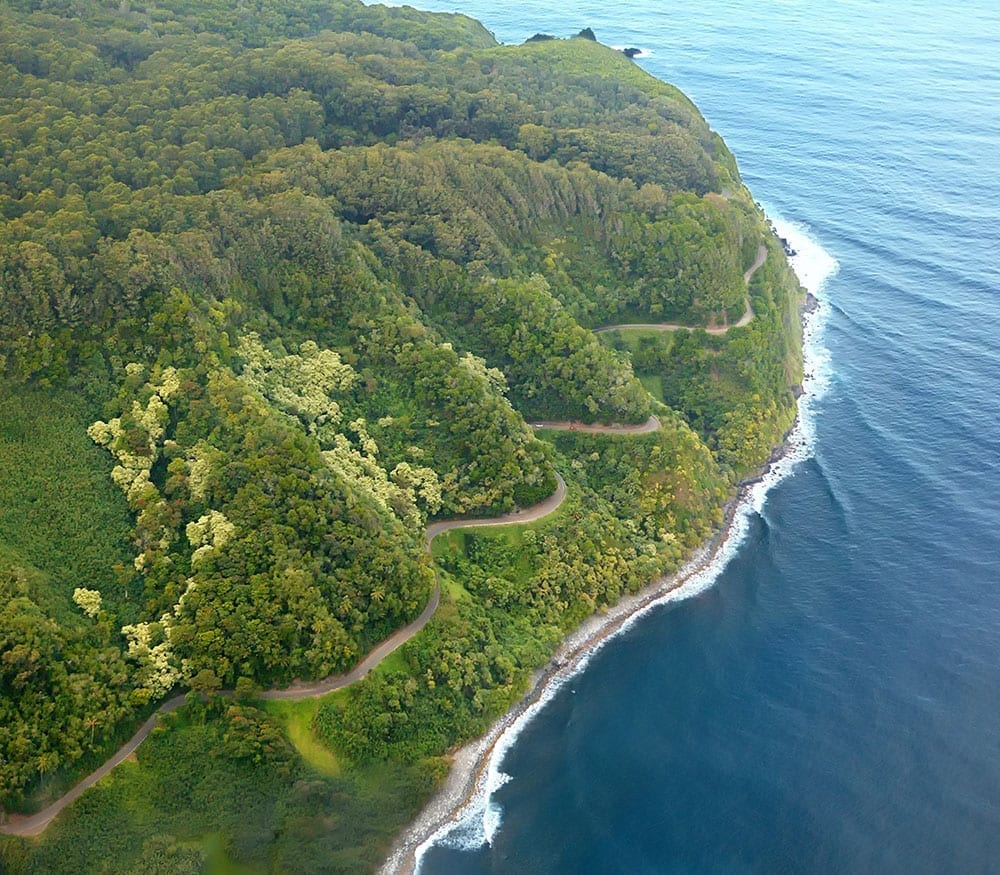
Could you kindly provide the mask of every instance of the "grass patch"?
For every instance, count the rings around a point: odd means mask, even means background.
[[[634,354],[643,343],[664,343],[668,348],[675,330],[667,329],[658,330],[650,329],[617,329],[612,331],[602,332],[596,335],[600,340],[618,350],[626,350]]]
[[[375,672],[389,673],[397,671],[408,671],[408,666],[406,661],[401,654],[401,650],[397,649],[385,657],[372,671]]]
[[[663,395],[662,376],[657,374],[636,374],[644,387],[650,394],[654,398],[663,404]]]
[[[460,552],[464,550],[465,537],[467,529],[460,529],[456,530],[449,530],[438,535],[431,543],[431,556],[436,562],[445,555],[458,551]]]
[[[189,852],[193,852],[205,860],[204,872],[208,875],[254,875],[255,869],[235,862],[227,855],[225,835],[219,834],[209,834],[200,842],[179,843],[179,847],[186,847]]]
[[[473,597],[469,591],[455,578],[451,575],[441,574],[441,580],[442,600],[446,598],[449,602],[453,603],[463,599],[472,599]]]
[[[511,524],[492,526],[479,526],[441,533],[432,544],[431,556],[441,567],[452,573],[441,575],[443,593],[451,596],[453,600],[474,597],[467,588],[458,583],[457,578],[466,576],[468,560],[503,570],[503,575],[518,585],[525,585],[535,570],[532,559],[535,551],[525,549],[525,532],[539,532],[558,524],[563,519],[572,500],[568,499],[557,510],[539,520],[522,524]]]
[[[520,586],[525,586],[536,569],[533,561],[534,551],[521,549],[524,542],[520,526],[517,531],[485,530],[476,533],[467,540],[465,555],[477,564],[490,568]]]
[[[303,761],[321,775],[328,777],[338,777],[342,773],[343,765],[334,753],[318,737],[315,732],[315,719],[322,698],[318,697],[294,702],[290,701],[274,700],[263,703],[263,709],[282,724],[289,740]]]

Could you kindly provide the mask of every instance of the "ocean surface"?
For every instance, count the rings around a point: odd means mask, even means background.
[[[508,43],[541,31],[564,37],[591,26],[603,43],[646,49],[638,64],[684,89],[728,142],[754,195],[799,244],[798,271],[824,302],[809,350],[813,378],[795,467],[756,497],[726,563],[682,598],[651,611],[601,650],[507,740],[494,764],[489,798],[421,856],[422,873],[782,872],[837,873],[1000,872],[1000,3],[991,0],[946,4],[907,0],[633,2],[621,4],[417,0],[421,8],[468,12]]]

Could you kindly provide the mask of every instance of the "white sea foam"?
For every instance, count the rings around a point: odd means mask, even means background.
[[[829,303],[822,297],[822,289],[839,268],[839,263],[812,235],[806,225],[785,219],[777,212],[767,210],[772,224],[780,238],[784,238],[795,254],[789,257],[789,261],[804,288],[819,301],[805,319],[803,335],[803,362],[804,368],[803,393],[799,401],[799,414],[795,427],[787,440],[787,451],[752,491],[750,502],[755,511],[760,512],[768,492],[774,484],[784,479],[799,462],[811,455],[815,444],[816,404],[828,391],[831,379],[831,369],[829,353],[823,342],[824,329],[830,312]]]
[[[512,778],[501,769],[506,756],[528,724],[555,697],[567,681],[585,669],[591,659],[608,642],[628,630],[654,608],[696,596],[712,587],[747,535],[752,514],[762,511],[768,492],[811,454],[815,438],[815,402],[825,394],[829,385],[829,358],[821,340],[828,309],[820,294],[825,283],[838,270],[838,262],[811,235],[806,225],[784,219],[771,211],[772,225],[796,253],[789,260],[804,288],[820,300],[805,319],[803,396],[799,399],[799,417],[787,441],[786,451],[750,489],[736,511],[726,539],[707,564],[704,555],[694,557],[689,564],[690,573],[681,572],[682,584],[654,598],[638,596],[626,598],[606,614],[587,621],[566,640],[556,657],[566,663],[546,680],[536,699],[507,724],[501,723],[469,752],[477,760],[486,753],[488,760],[469,799],[459,811],[416,849],[415,860],[418,874],[426,851],[434,845],[472,851],[492,842],[502,822],[502,811],[494,793]]]
[[[632,57],[635,59],[644,59],[650,57],[655,54],[654,50],[646,48],[631,46],[620,46],[616,45],[610,47],[617,51],[624,52],[628,48],[637,48],[637,53]]]

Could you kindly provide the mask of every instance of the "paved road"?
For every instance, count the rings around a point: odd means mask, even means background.
[[[569,430],[587,433],[616,434],[644,434],[659,430],[661,426],[660,421],[655,415],[651,415],[645,423],[634,425],[613,424],[609,425],[587,424],[571,421],[542,421],[532,423],[533,427],[540,429]]]
[[[330,676],[314,683],[296,683],[287,688],[264,691],[261,695],[263,699],[299,700],[322,695],[351,685],[365,676],[390,654],[412,638],[425,627],[435,612],[440,602],[440,588],[436,581],[429,601],[417,619],[398,630],[376,646],[349,673]],[[147,737],[162,716],[174,710],[184,703],[185,695],[179,695],[167,701],[141,725],[132,738],[103,764],[50,806],[30,816],[12,815],[9,821],[0,825],[0,832],[20,836],[36,836],[42,833],[51,821],[64,809],[131,755]],[[557,488],[553,495],[530,507],[491,518],[446,520],[432,523],[426,528],[425,547],[429,553],[434,537],[446,531],[462,528],[524,524],[534,522],[553,512],[561,505],[567,494],[566,482],[556,471]],[[566,421],[535,423],[536,427],[579,431],[588,433],[633,434],[646,433],[660,429],[660,422],[654,415],[641,425],[588,425]],[[221,690],[220,695],[234,695],[233,691]]]
[[[184,703],[185,696],[179,695],[163,703],[157,711],[146,720],[131,739],[101,766],[81,781],[52,805],[30,816],[13,815],[9,823],[0,824],[0,832],[22,836],[38,836],[59,813],[131,755],[145,739],[158,722],[161,715],[171,712]]]
[[[618,330],[634,330],[638,329],[659,331],[696,330],[696,327],[675,323],[629,323],[608,325],[593,330],[597,334]],[[749,297],[747,297],[745,312],[738,321],[730,325],[704,328],[706,332],[713,335],[723,335],[733,328],[744,327],[753,319],[754,315]],[[768,250],[766,246],[762,244],[758,248],[757,255],[753,264],[744,274],[744,282],[748,284],[758,269],[763,265],[767,258]]]
[[[31,816],[13,815],[7,823],[0,824],[0,832],[12,835],[38,836],[59,813],[131,755],[147,737],[163,715],[171,712],[184,703],[185,695],[179,695],[165,702],[140,727],[130,740],[97,769],[86,777],[53,804]],[[435,612],[440,602],[440,587],[435,583],[430,599],[417,619],[398,630],[371,650],[362,661],[346,674],[334,675],[313,683],[296,683],[287,688],[265,691],[260,698],[294,700],[319,696],[351,685],[365,676],[383,660],[424,628]],[[524,524],[533,522],[553,512],[560,506],[566,495],[566,483],[556,471],[557,489],[553,495],[531,507],[492,518],[448,520],[433,523],[427,527],[425,546],[429,552],[433,538],[446,531],[462,528]],[[533,423],[536,428],[579,431],[585,433],[628,434],[643,434],[658,430],[661,424],[657,417],[651,416],[646,422],[638,425],[597,425],[566,421],[545,421]],[[688,326],[670,323],[614,325],[596,329],[595,333],[619,329],[642,328],[658,330],[692,329]],[[731,328],[747,324],[754,316],[747,298],[747,309],[743,317],[731,327],[706,329],[709,333],[722,334]],[[743,276],[746,283],[767,258],[767,248],[761,245],[754,263]],[[233,692],[224,690],[223,696]]]
[[[287,688],[266,691],[260,695],[264,699],[298,700],[318,696],[349,686],[364,677],[384,659],[423,629],[436,611],[440,601],[440,588],[436,581],[430,599],[417,619],[398,630],[376,646],[349,673],[330,676],[314,683],[297,683]],[[64,809],[131,755],[147,737],[162,716],[176,709],[185,702],[185,695],[179,695],[167,701],[141,725],[132,738],[103,764],[50,806],[30,816],[13,815],[8,823],[0,824],[0,832],[21,836],[36,836],[42,833],[51,821]],[[434,537],[443,532],[459,528],[521,524],[533,522],[553,512],[560,506],[566,495],[566,483],[556,471],[557,488],[553,495],[528,508],[492,518],[454,520],[435,522],[427,527],[425,545],[428,552]],[[234,691],[222,690],[221,695],[232,695]]]
[[[555,511],[565,499],[567,488],[564,480],[558,472],[554,472],[557,480],[557,488],[553,495],[530,507],[523,510],[510,512],[494,518],[446,520],[433,523],[427,527],[426,538],[426,546],[429,551],[432,540],[438,535],[446,531],[463,528],[523,524],[534,522]]]

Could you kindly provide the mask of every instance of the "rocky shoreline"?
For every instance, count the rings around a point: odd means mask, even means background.
[[[462,819],[468,808],[484,795],[491,759],[497,745],[508,731],[532,709],[540,707],[547,692],[577,673],[595,652],[630,621],[656,604],[711,566],[730,539],[739,512],[748,502],[751,491],[788,452],[792,444],[786,438],[756,476],[740,481],[736,495],[724,505],[723,523],[715,534],[677,571],[653,581],[638,593],[625,597],[602,613],[592,616],[565,639],[548,663],[533,674],[529,689],[521,700],[493,724],[485,734],[452,752],[452,766],[445,783],[419,815],[396,840],[380,872],[384,875],[409,875],[415,871],[420,850],[446,828]]]
[[[530,711],[544,706],[547,692],[574,675],[605,642],[640,614],[663,600],[711,566],[729,541],[741,511],[750,507],[757,487],[788,457],[799,457],[802,441],[801,408],[783,442],[773,452],[757,474],[740,482],[736,494],[724,507],[723,521],[717,532],[677,571],[654,581],[638,593],[624,598],[601,614],[594,615],[568,636],[547,664],[533,675],[529,689],[519,702],[491,726],[485,734],[452,752],[452,767],[445,783],[419,815],[397,838],[379,873],[386,875],[414,873],[421,850],[451,825],[460,821],[470,807],[486,794],[490,763],[495,749],[510,729]],[[820,312],[821,302],[808,287],[799,312],[806,335]],[[810,392],[802,384],[792,388],[797,400]],[[807,361],[804,383],[809,385],[816,377]],[[791,247],[770,224],[787,253]]]

